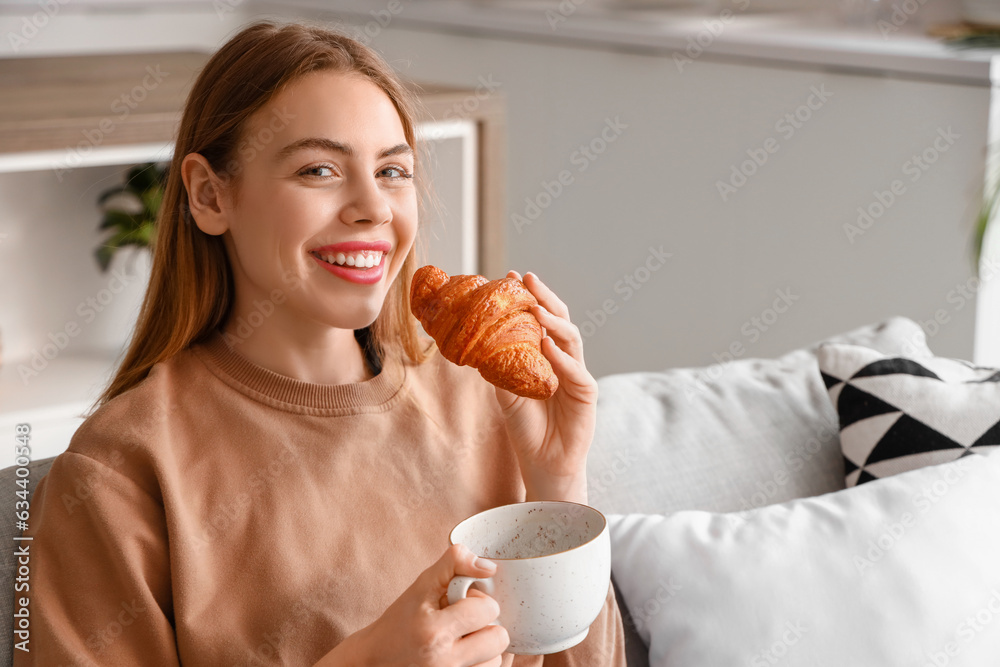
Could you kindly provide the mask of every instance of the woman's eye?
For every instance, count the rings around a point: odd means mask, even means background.
[[[412,174],[411,174],[401,167],[397,166],[390,166],[384,168],[380,173],[384,174],[389,173],[390,180],[399,180],[412,178]]]
[[[328,165],[317,165],[306,168],[299,172],[299,175],[314,176],[325,178],[333,176],[333,168]]]
[[[297,173],[301,176],[311,177],[321,179],[327,179],[336,176],[335,168],[331,165],[323,164],[307,167]],[[390,181],[397,181],[401,182],[405,180],[414,177],[405,168],[395,165],[383,168],[378,174],[379,176],[385,178]]]

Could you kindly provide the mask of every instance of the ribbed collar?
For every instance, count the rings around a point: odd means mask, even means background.
[[[374,412],[389,409],[393,398],[397,396],[405,378],[405,370],[399,362],[387,358],[379,375],[365,382],[334,385],[308,383],[274,372],[255,364],[231,347],[220,332],[216,331],[207,339],[191,348],[220,379],[239,391],[269,405],[295,412],[324,413],[340,415],[361,412]]]

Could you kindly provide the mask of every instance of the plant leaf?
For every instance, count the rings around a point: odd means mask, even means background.
[[[978,276],[983,250],[983,246],[987,230],[994,215],[1000,198],[1000,182],[998,182],[993,191],[988,198],[984,198],[983,204],[976,218],[973,240],[973,251],[974,271]]]
[[[106,201],[114,196],[130,192],[130,188],[126,186],[117,186],[103,191],[97,201],[98,206],[104,205]]]
[[[116,249],[129,245],[143,245],[141,240],[142,234],[140,227],[135,229],[119,230],[106,239],[104,245],[111,248]]]
[[[156,225],[152,222],[146,222],[137,229],[133,235],[135,245],[142,247],[148,247],[152,242],[155,235]]]
[[[106,229],[137,230],[144,222],[143,216],[137,216],[118,210],[110,210],[105,212],[104,220],[98,229]]]
[[[142,192],[140,196],[144,207],[144,217],[150,221],[155,221],[157,217],[160,206],[161,206],[164,192],[163,188],[158,185]]]
[[[126,185],[131,187],[141,194],[143,192],[159,184],[159,171],[154,163],[147,163],[138,165],[129,170],[126,179]]]
[[[95,256],[101,271],[106,273],[109,267],[115,248],[106,245],[102,245],[95,249]]]
[[[154,242],[156,234],[156,221],[163,199],[169,163],[145,163],[133,167],[128,170],[125,184],[108,190],[100,195],[98,202],[100,206],[116,195],[133,194],[138,198],[143,210],[138,214],[133,214],[117,209],[106,210],[99,229],[113,231],[95,251],[95,255],[102,271],[107,271],[114,254],[120,248],[127,245],[142,247],[148,247]]]

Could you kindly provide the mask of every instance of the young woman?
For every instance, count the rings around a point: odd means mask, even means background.
[[[446,362],[419,332],[407,304],[418,224],[413,102],[387,65],[366,46],[319,27],[260,23],[245,28],[212,57],[193,87],[182,118],[162,208],[148,292],[126,356],[100,402],[37,488],[31,521],[30,652],[15,651],[16,665],[463,665],[624,665],[623,630],[612,590],[584,643],[544,658],[510,655],[495,600],[479,592],[449,607],[444,593],[453,575],[488,576],[496,567],[459,546],[446,548],[449,529],[471,514],[498,505],[541,498],[586,502],[585,466],[595,420],[596,383],[584,366],[581,338],[563,303],[532,273],[523,280],[542,306],[534,313],[547,332],[542,348],[561,381],[558,392],[545,402],[519,398],[488,385],[474,370]]]

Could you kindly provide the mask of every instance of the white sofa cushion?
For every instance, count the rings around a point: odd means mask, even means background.
[[[819,374],[814,345],[775,359],[742,359],[711,367],[613,375],[600,378],[597,429],[588,460],[589,503],[607,513],[664,513],[687,508],[729,512],[844,489],[844,474],[838,436],[838,420]],[[867,346],[888,354],[907,354],[914,357],[931,356],[921,327],[911,320],[897,317],[828,340]]]
[[[927,665],[978,667],[997,664],[1000,653],[1000,534],[996,518],[1000,509],[1000,452],[927,467],[828,494],[727,515],[687,510],[670,515],[611,515],[609,521],[613,546],[613,572],[634,623],[650,648],[649,657],[652,667],[733,667],[737,665],[799,667],[923,667]]]

